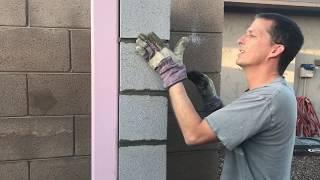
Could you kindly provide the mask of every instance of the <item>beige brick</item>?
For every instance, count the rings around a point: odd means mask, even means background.
[[[0,25],[6,25],[21,26],[25,26],[26,24],[26,0],[1,0],[0,3]]]
[[[30,166],[30,180],[90,180],[91,178],[90,165],[90,157],[65,157],[67,158],[62,158],[42,160],[37,160],[31,161]]]
[[[158,145],[154,146],[139,146],[119,147],[119,180],[165,180],[167,175],[166,170],[167,159],[166,158],[166,145]]]
[[[61,29],[51,29],[29,28],[1,28],[0,31],[0,71],[65,71],[69,70],[70,66],[69,43],[68,31]]]
[[[72,117],[23,117],[19,118],[0,118],[0,147],[2,147],[0,153],[0,160],[32,159],[33,158],[43,158],[61,156],[69,156],[73,154],[73,121]]]
[[[78,155],[86,155],[91,154],[91,117],[89,116],[76,116],[75,119],[75,154]]]
[[[27,101],[26,88],[27,90],[26,83],[26,75],[12,75],[0,74],[0,100],[1,98],[0,105],[0,116],[20,116],[27,115]]]
[[[90,0],[55,0],[51,1],[35,0],[29,0],[30,12],[30,26],[55,27],[71,27],[86,28],[90,27]]]
[[[171,0],[161,0],[161,4],[159,0],[120,0],[120,38],[136,38],[139,33],[148,33],[152,31],[156,33],[160,38],[165,39],[169,39],[170,31],[170,10]]]
[[[167,98],[159,96],[148,96],[126,95],[120,95],[119,100],[119,139],[124,140],[165,140],[167,137]]]
[[[90,114],[91,89],[90,82],[90,74],[28,74],[29,109],[29,113],[33,115],[58,115],[77,114],[81,115]]]
[[[0,178],[4,180],[28,180],[28,163],[25,161],[20,161],[15,162],[1,162],[0,165]]]
[[[72,72],[90,72],[91,70],[91,52],[90,39],[91,41],[90,34],[90,30],[71,30],[71,58],[72,68]]]
[[[152,90],[164,90],[162,82],[158,73],[153,70],[146,62],[143,58],[135,53],[135,43],[125,43],[121,42],[120,45],[120,91],[129,90],[147,90],[145,89]]]

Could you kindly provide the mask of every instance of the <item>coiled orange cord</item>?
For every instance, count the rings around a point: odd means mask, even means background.
[[[320,135],[320,123],[316,113],[309,98],[302,96],[298,96],[297,98],[296,96],[297,104],[297,109],[298,113],[297,118],[296,132],[296,136],[303,137],[319,137]]]

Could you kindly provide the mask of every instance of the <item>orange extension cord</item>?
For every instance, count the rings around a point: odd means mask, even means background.
[[[297,104],[297,108],[298,112],[296,130],[296,135],[300,137],[319,137],[320,135],[320,123],[316,113],[309,98],[302,96],[298,96],[297,98],[296,96]]]

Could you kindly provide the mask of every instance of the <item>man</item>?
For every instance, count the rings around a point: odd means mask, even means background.
[[[245,34],[238,39],[239,53],[236,62],[244,71],[248,85],[248,90],[234,102],[212,113],[202,120],[195,110],[187,95],[182,81],[187,78],[186,69],[181,60],[181,51],[175,49],[175,53],[167,50],[147,36],[140,36],[137,40],[137,50],[159,74],[164,83],[164,87],[168,89],[171,102],[186,143],[192,145],[221,141],[226,146],[226,152],[221,180],[260,180],[264,179],[277,180],[289,180],[295,137],[295,131],[297,111],[295,95],[282,76],[289,63],[293,60],[303,44],[304,38],[297,24],[288,18],[279,14],[271,13],[262,13],[257,15]],[[180,53],[180,59],[175,56],[176,52]],[[198,76],[201,82],[206,78]],[[212,101],[219,101],[213,97]]]

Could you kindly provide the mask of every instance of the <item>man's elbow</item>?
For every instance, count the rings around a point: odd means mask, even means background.
[[[198,145],[205,144],[209,143],[209,139],[205,137],[202,137],[194,135],[191,135],[187,136],[184,138],[185,142],[188,146]]]
[[[189,135],[189,136],[184,137],[185,142],[188,146],[197,145],[198,143],[198,138],[193,135]]]
[[[218,141],[219,140],[215,137],[217,136],[206,136],[204,135],[202,136],[194,134],[189,134],[191,135],[186,135],[184,138],[185,143],[189,146],[196,145],[206,144],[210,143],[214,143]]]

